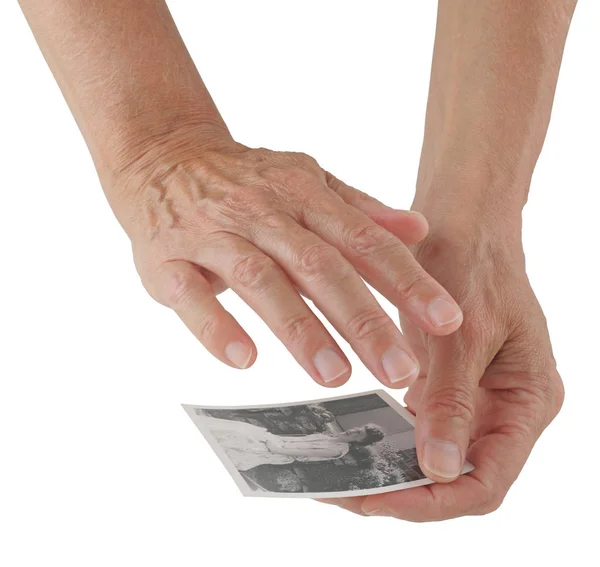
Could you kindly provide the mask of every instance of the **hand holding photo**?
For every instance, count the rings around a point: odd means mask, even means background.
[[[183,405],[186,411],[219,457],[245,496],[332,498],[375,494],[430,484],[418,465],[414,437],[414,417],[386,392],[380,390],[371,392],[299,403],[265,406],[239,407],[214,407]],[[466,463],[463,474],[473,470],[471,463]]]

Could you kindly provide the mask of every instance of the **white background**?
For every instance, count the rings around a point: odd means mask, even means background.
[[[598,565],[599,379],[598,197],[600,1],[581,0],[571,30],[547,142],[536,172],[524,223],[529,274],[549,320],[555,352],[568,391],[563,411],[540,440],[522,474],[498,513],[421,526],[384,518],[365,518],[310,501],[243,499],[179,404],[253,404],[323,397],[327,393],[308,378],[254,314],[229,292],[221,297],[257,341],[260,356],[254,368],[240,373],[212,360],[172,313],[147,298],[133,267],[128,243],[105,201],[84,143],[15,2],[0,1],[0,172],[0,564],[8,566],[185,565],[409,565],[549,565],[562,560],[576,565]],[[207,1],[173,0],[170,4],[186,42],[234,135],[245,144],[306,151],[339,177],[397,207],[410,205],[420,149],[437,2]],[[355,375],[337,396],[380,386],[353,357]]]

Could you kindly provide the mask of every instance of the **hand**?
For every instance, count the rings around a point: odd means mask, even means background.
[[[401,333],[370,292],[362,278],[393,302],[415,326],[432,335],[446,335],[461,326],[462,313],[447,291],[422,269],[405,245],[417,242],[427,234],[427,224],[421,214],[395,210],[344,184],[320,168],[314,159],[302,154],[248,148],[229,140],[205,144],[176,140],[152,162],[147,158],[120,177],[111,203],[132,241],[136,267],[147,290],[157,301],[173,309],[204,346],[224,363],[243,369],[251,365],[256,357],[256,348],[248,335],[216,299],[217,294],[230,287],[263,318],[300,364],[320,384],[337,387],[349,378],[350,364],[338,345],[298,293],[311,299],[379,380],[390,387],[405,387],[418,376],[418,361]]]
[[[457,332],[447,337],[427,336],[403,318],[403,330],[421,364],[421,375],[404,397],[408,408],[417,415],[416,442],[421,469],[437,484],[373,496],[328,501],[362,514],[391,516],[414,521],[440,520],[465,515],[487,513],[496,509],[517,477],[538,437],[559,411],[564,395],[562,383],[556,369],[544,316],[527,279],[521,245],[512,238],[482,230],[470,230],[464,227],[438,230],[432,222],[432,234],[427,240],[415,247],[415,258],[454,295],[464,311],[464,323]],[[466,457],[475,465],[475,471],[457,478]],[[520,225],[511,232],[520,235]]]

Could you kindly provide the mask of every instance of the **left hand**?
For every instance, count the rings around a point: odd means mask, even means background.
[[[421,375],[408,391],[404,401],[417,417],[416,444],[421,468],[436,484],[372,496],[326,500],[360,514],[392,516],[413,521],[430,521],[490,512],[496,509],[519,474],[540,434],[558,413],[564,397],[562,382],[557,372],[544,316],[527,279],[522,248],[515,235],[520,234],[520,225],[504,236],[485,228],[445,227],[436,225],[434,220],[430,238],[415,247],[415,257],[456,299],[465,314],[461,329],[446,337],[434,337],[426,335],[404,320],[402,327],[421,364]],[[458,476],[466,458],[476,467],[470,474]]]

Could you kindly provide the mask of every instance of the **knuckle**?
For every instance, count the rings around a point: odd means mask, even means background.
[[[457,507],[457,500],[456,493],[454,490],[439,493],[432,496],[433,503],[437,508],[447,515],[452,514],[453,516],[453,512]]]
[[[301,152],[286,152],[287,157],[295,164],[301,167],[306,167],[312,169],[319,168],[318,162],[311,156],[305,153]]]
[[[388,249],[393,245],[394,237],[384,229],[374,224],[367,224],[367,225],[356,227],[349,230],[346,238],[348,248],[356,254],[361,256],[373,254],[380,251]]]
[[[494,512],[498,510],[502,504],[504,499],[505,494],[494,491],[490,491],[487,496],[478,508],[476,514],[479,515],[486,515]]]
[[[424,409],[424,413],[429,416],[441,421],[450,420],[458,420],[468,424],[474,422],[475,412],[475,405],[471,390],[465,385],[456,384],[439,389],[429,399],[426,403]]]
[[[175,309],[185,305],[191,300],[193,293],[195,282],[195,274],[190,270],[177,270],[169,274],[166,286],[166,299],[169,306]]]
[[[275,212],[271,208],[273,202],[272,197],[269,193],[264,184],[259,187],[253,185],[249,179],[246,186],[235,183],[227,183],[225,190],[225,194],[210,208],[209,213],[218,215],[219,223],[230,227],[232,220],[234,225],[241,222],[248,223],[260,222],[263,217],[267,217]]]
[[[530,416],[528,426],[544,428],[557,416],[561,409],[565,398],[565,387],[557,371],[540,373],[530,372],[522,375],[522,385],[512,390],[514,401],[520,404],[523,409],[528,409]]]
[[[207,314],[203,316],[198,328],[196,331],[196,335],[199,340],[204,343],[208,338],[212,337],[216,334],[218,325],[218,320],[216,316],[212,314]]]
[[[323,182],[320,175],[320,169],[316,161],[308,156],[303,157],[302,154],[286,153],[283,159],[271,164],[265,166],[261,168],[261,177],[276,187],[283,188],[313,187]]]
[[[560,411],[563,405],[565,397],[565,388],[559,373],[555,371],[538,378],[534,378],[531,388],[533,392],[534,396],[537,400],[539,405],[546,409],[544,413],[546,418],[542,425],[546,425],[556,417]]]
[[[233,266],[232,275],[234,281],[243,286],[250,288],[263,288],[273,275],[276,269],[275,263],[266,255],[259,253],[253,253],[237,260]]]
[[[353,187],[354,194],[358,202],[365,203],[383,205],[379,200],[360,190]]]
[[[313,277],[331,269],[333,267],[339,267],[341,263],[342,257],[338,250],[326,244],[314,244],[304,248],[297,253],[294,264],[295,270],[300,273]]]
[[[262,212],[255,216],[255,222],[259,223],[265,227],[278,231],[279,230],[290,230],[290,219],[284,215],[278,212],[268,211],[266,212]]]
[[[314,319],[307,315],[297,315],[288,319],[284,324],[281,330],[281,335],[284,342],[294,344],[299,343],[305,340],[307,335],[314,326]]]
[[[352,318],[346,326],[349,341],[360,341],[368,338],[375,334],[389,329],[393,324],[387,314],[381,308],[373,308],[362,312]]]
[[[561,409],[565,399],[565,387],[556,366],[556,362],[547,339],[540,341],[539,337],[531,335],[527,330],[515,336],[519,343],[520,348],[514,360],[517,366],[517,371],[512,374],[518,379],[519,385],[515,390],[521,393],[524,404],[537,408],[540,415],[546,420],[544,426],[554,419]]]
[[[430,277],[422,270],[414,270],[403,275],[399,281],[395,284],[395,294],[399,299],[401,301],[407,301],[416,295],[419,289],[430,283]]]
[[[325,180],[326,185],[331,189],[336,192],[341,188],[342,184],[342,182],[336,178],[333,174],[326,170],[324,170]]]
[[[561,410],[565,400],[565,387],[563,382],[560,376],[556,372],[556,375],[553,379],[553,383],[554,387],[552,389],[551,399],[553,411],[553,417],[555,417]]]

